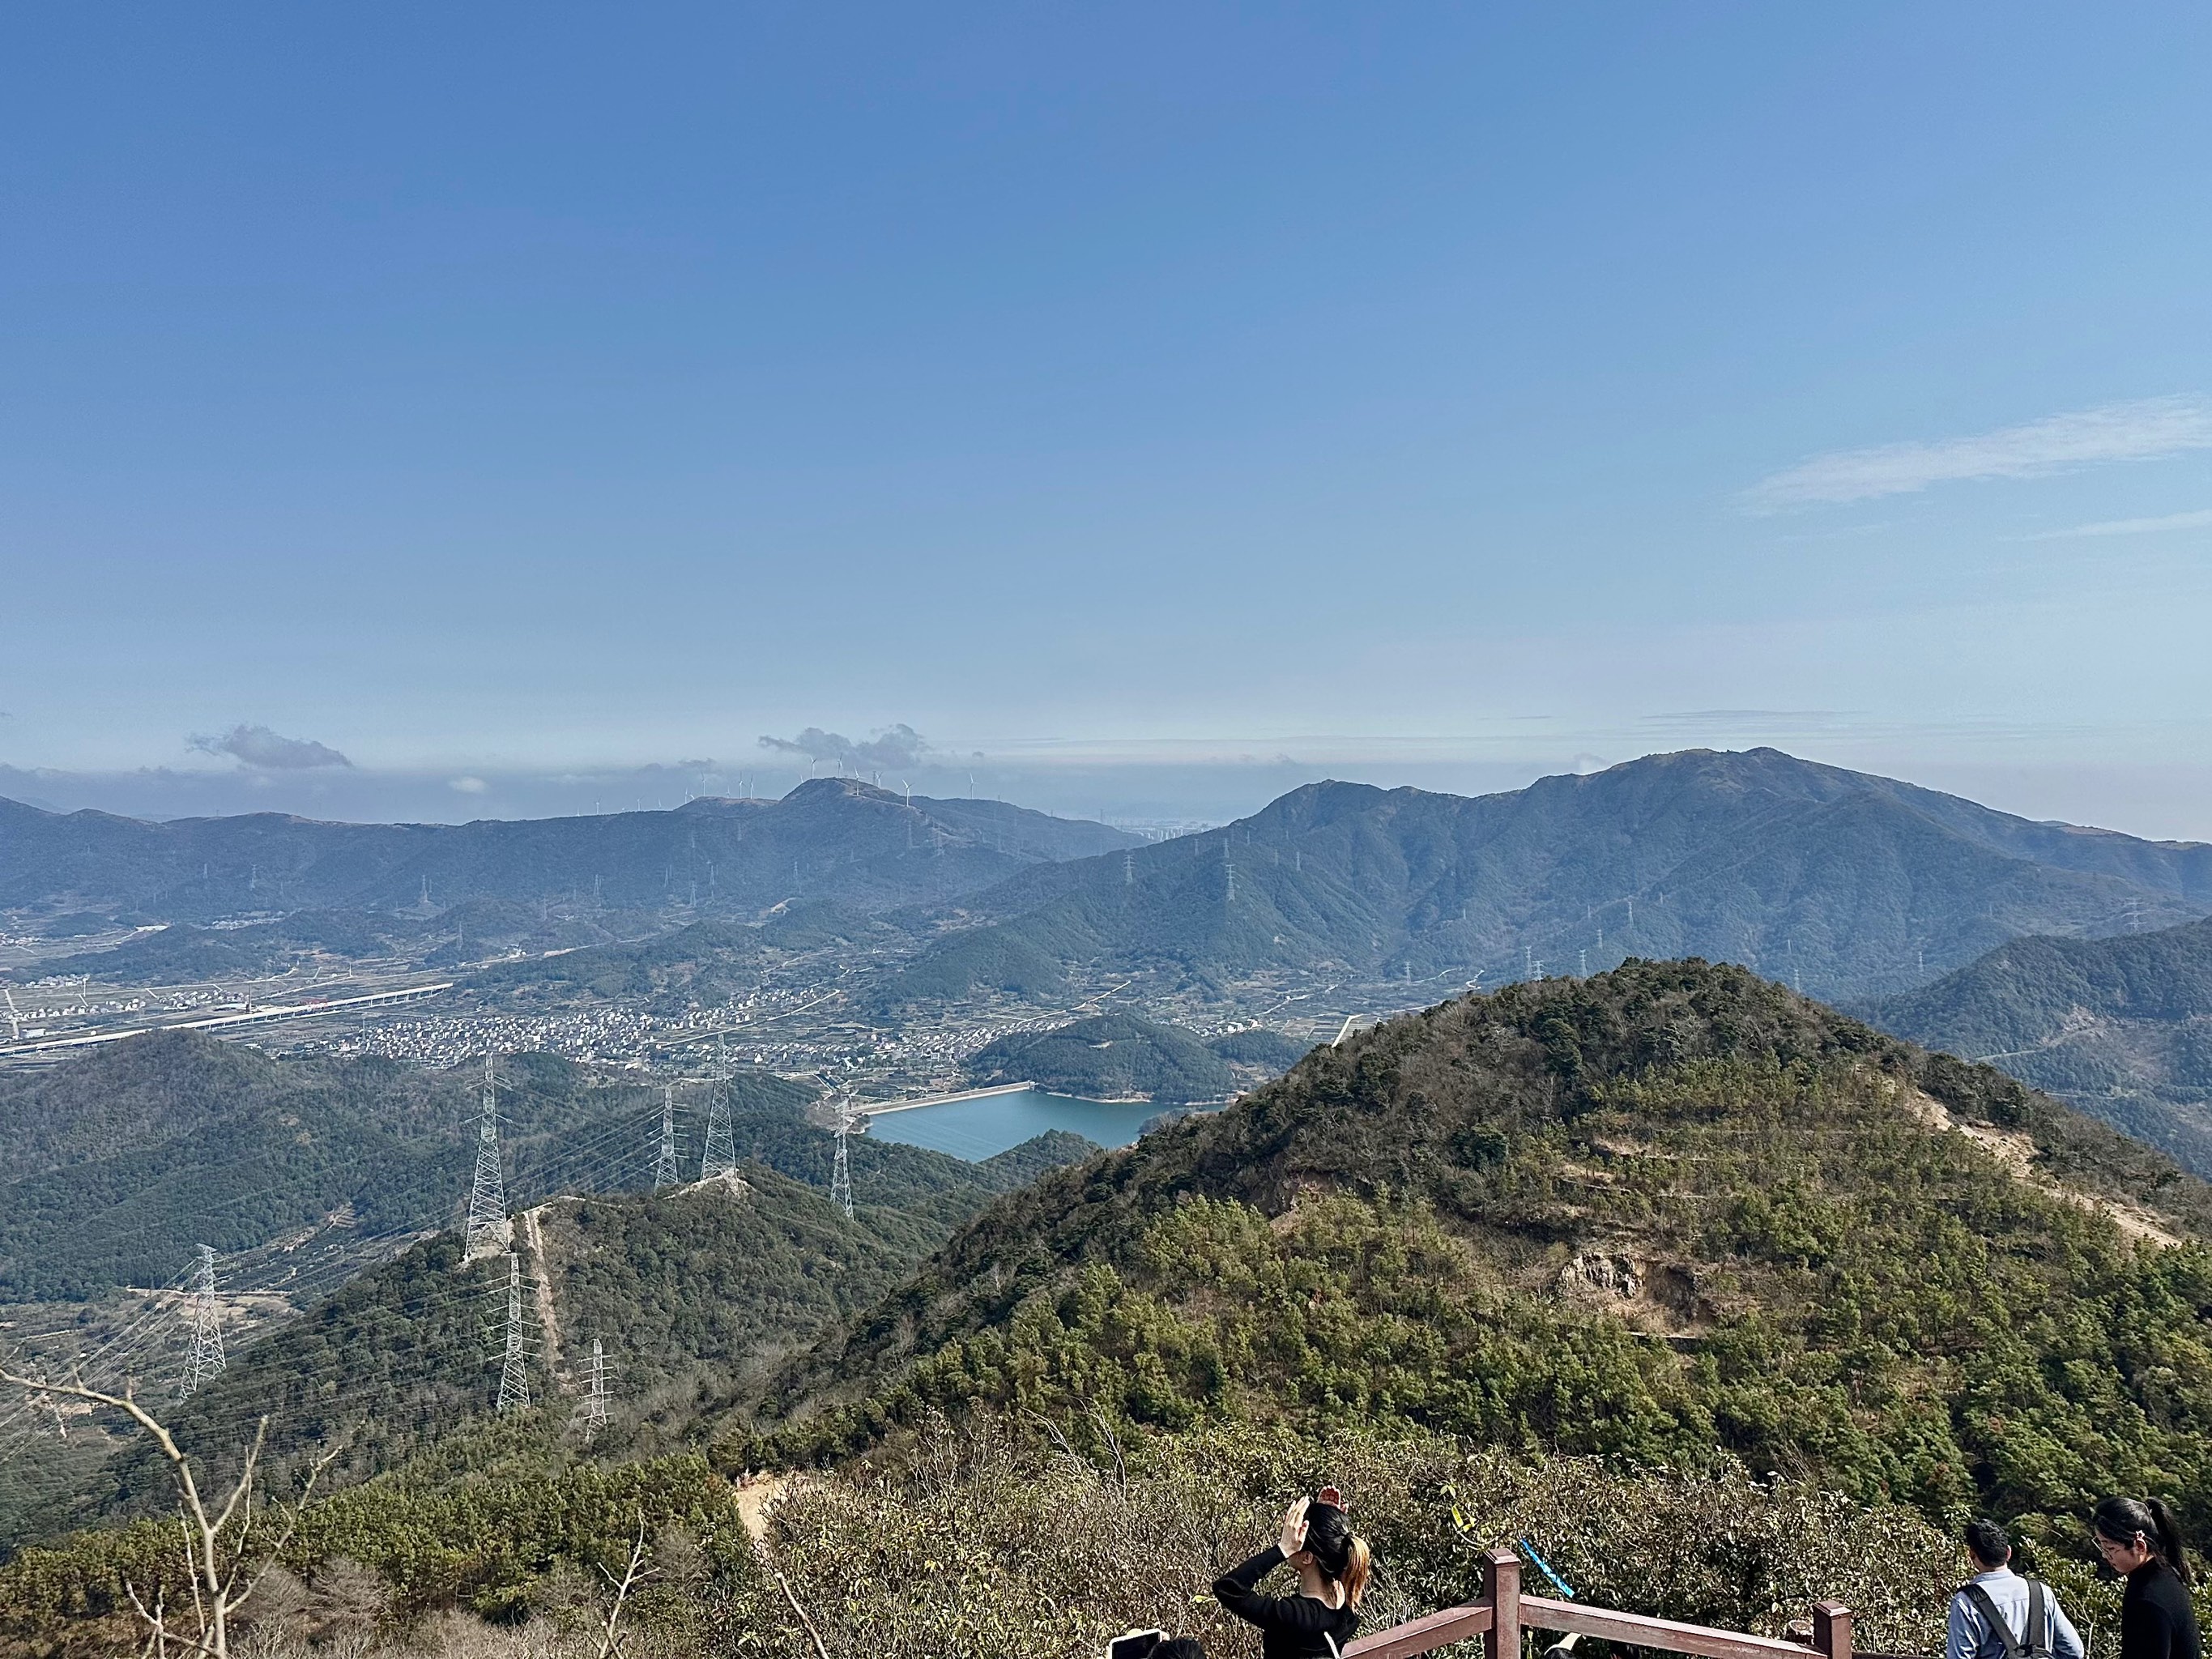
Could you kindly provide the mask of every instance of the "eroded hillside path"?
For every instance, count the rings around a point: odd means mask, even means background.
[[[542,1205],[522,1212],[523,1229],[536,1264],[533,1283],[534,1301],[544,1337],[545,1364],[556,1385],[567,1390],[569,1385],[562,1353],[561,1334],[553,1287],[554,1268],[546,1249],[541,1217],[546,1206]]]
[[[2033,1137],[2022,1132],[1961,1120],[1932,1096],[1910,1085],[1902,1091],[1904,1104],[1931,1128],[1958,1132],[1993,1156],[2013,1176],[2040,1191],[2107,1217],[2129,1237],[2165,1247],[2179,1247],[2184,1241],[2161,1225],[2158,1218],[2145,1208],[2086,1192],[2059,1181],[2034,1166],[2037,1151]]]

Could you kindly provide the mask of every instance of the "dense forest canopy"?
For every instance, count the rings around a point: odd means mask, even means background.
[[[1044,1088],[1091,1098],[1109,1099],[1143,1096],[1164,1104],[1220,1099],[1232,1089],[1235,1077],[1224,1058],[1188,1032],[1128,1015],[1110,1014],[1079,1021],[1042,1033],[1024,1033],[1000,1039],[984,1047],[969,1062],[970,1074],[980,1085],[1029,1080]]]

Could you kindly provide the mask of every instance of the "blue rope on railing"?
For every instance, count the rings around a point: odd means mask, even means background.
[[[1526,1538],[1516,1540],[1520,1552],[1537,1567],[1556,1589],[1562,1599],[1575,1600],[1575,1591],[1559,1576]]]

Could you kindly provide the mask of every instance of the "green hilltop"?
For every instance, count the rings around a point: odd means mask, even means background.
[[[1186,1031],[1124,1014],[1109,1013],[1040,1033],[1021,1033],[996,1040],[978,1051],[968,1062],[971,1079],[981,1086],[1029,1080],[1044,1088],[1090,1098],[1109,1099],[1143,1095],[1164,1105],[1220,1099],[1232,1090],[1236,1079],[1228,1061],[1211,1046]]]
[[[1589,981],[1548,981],[1455,1001],[1322,1050],[1221,1115],[1179,1124],[1005,1198],[964,1229],[903,1289],[793,1364],[764,1395],[759,1426],[722,1449],[730,1463],[831,1461],[906,1441],[934,1413],[1006,1412],[1083,1443],[1116,1419],[1139,1436],[1228,1422],[1391,1425],[1534,1451],[1607,1454],[1676,1468],[1729,1457],[1950,1516],[1980,1508],[2051,1530],[2100,1491],[2150,1489],[2179,1498],[2200,1522],[2212,1410],[2212,1191],[2156,1153],[1989,1068],[1927,1054],[1734,967],[1639,961]]]

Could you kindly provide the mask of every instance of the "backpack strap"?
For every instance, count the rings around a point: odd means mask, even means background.
[[[2024,1641],[2029,1659],[2048,1659],[2052,1650],[2048,1636],[2052,1621],[2046,1617],[2046,1587],[2039,1580],[2030,1579],[2027,1581],[2028,1600]]]
[[[1981,1583],[1970,1582],[1961,1587],[1960,1592],[1972,1602],[1990,1630],[2002,1643],[2005,1659],[2027,1659],[2029,1650],[2008,1626],[1986,1589]],[[2029,1613],[2031,1640],[2037,1626],[2040,1585],[2032,1583]]]
[[[1333,1633],[1324,1631],[1322,1633],[1333,1659],[1341,1659],[1340,1650]]]

